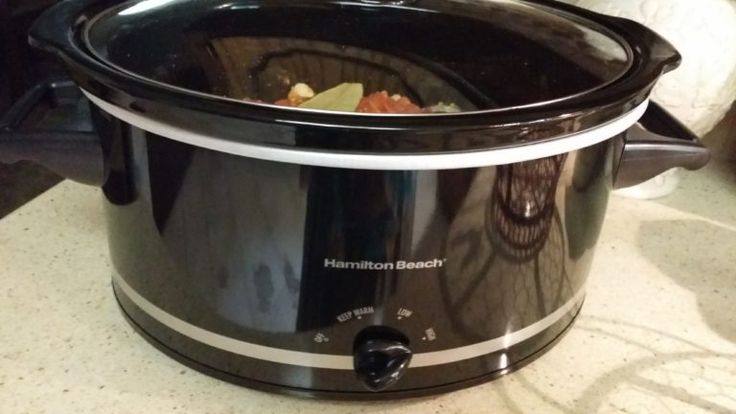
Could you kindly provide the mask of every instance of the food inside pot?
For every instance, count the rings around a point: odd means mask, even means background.
[[[271,1],[227,0],[124,1],[90,21],[82,35],[88,49],[97,59],[131,76],[189,91],[239,101],[247,99],[268,104],[287,104],[308,109],[372,113],[446,113],[506,109],[564,99],[601,88],[625,75],[631,64],[627,48],[604,31],[543,7],[532,7],[524,1],[398,1],[278,0]],[[294,102],[291,91],[309,93]]]
[[[443,113],[454,113],[462,111],[459,106],[453,103],[440,102],[435,105],[422,108],[407,97],[399,94],[390,94],[385,90],[371,93],[364,97],[365,87],[360,83],[343,83],[337,86],[317,94],[310,86],[304,83],[298,83],[290,89],[287,97],[276,101],[275,104],[281,106],[331,111],[354,112],[365,113],[404,114]]]

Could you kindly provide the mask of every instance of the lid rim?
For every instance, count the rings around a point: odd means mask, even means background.
[[[558,9],[583,17],[621,36],[632,52],[632,67],[618,79],[605,87],[570,98],[518,107],[454,114],[450,116],[368,116],[351,113],[329,113],[329,117],[322,113],[291,111],[269,106],[259,107],[235,100],[230,101],[208,94],[197,95],[188,90],[184,93],[163,87],[143,78],[134,77],[113,68],[96,59],[79,44],[79,34],[90,18],[120,2],[115,0],[79,0],[58,3],[39,19],[31,30],[31,42],[36,46],[57,54],[67,63],[73,78],[99,97],[116,90],[123,91],[131,97],[165,103],[173,108],[179,107],[213,115],[220,115],[253,121],[289,126],[309,125],[327,129],[353,129],[411,131],[437,131],[448,128],[475,129],[488,129],[527,125],[535,123],[554,123],[597,113],[604,118],[603,114],[609,112],[608,121],[642,102],[661,74],[678,63],[680,58],[675,49],[649,30],[649,38],[640,39],[619,27],[623,19],[612,18],[564,4],[545,0],[524,0],[525,3]]]
[[[296,113],[303,113],[324,116],[345,116],[365,118],[376,121],[385,121],[392,118],[413,119],[431,119],[435,121],[439,121],[466,116],[489,116],[511,112],[517,112],[574,101],[612,85],[628,75],[634,65],[636,54],[627,40],[622,36],[599,22],[584,18],[579,14],[553,7],[544,1],[526,0],[517,1],[533,5],[546,10],[552,14],[561,14],[567,19],[593,29],[613,40],[622,47],[627,56],[627,68],[616,76],[588,89],[551,99],[524,104],[495,108],[465,111],[456,113],[412,114],[394,114],[356,113],[337,111],[326,111],[286,107],[268,103],[251,102],[238,99],[190,89],[155,80],[127,69],[111,61],[92,45],[90,31],[99,21],[117,13],[137,0],[125,0],[119,4],[104,10],[86,21],[79,36],[88,53],[99,62],[122,74],[135,78],[154,87],[168,90],[172,92],[197,97],[232,103],[246,107],[277,111],[286,116]],[[400,6],[389,3],[379,3],[370,5],[390,8]]]
[[[100,109],[133,126],[162,137],[198,147],[239,156],[267,161],[332,168],[399,171],[444,170],[488,167],[535,160],[566,153],[589,147],[611,139],[626,131],[644,115],[649,104],[648,99],[629,112],[613,120],[590,129],[578,131],[541,141],[521,143],[481,150],[465,151],[451,151],[432,153],[377,153],[362,151],[321,151],[303,148],[287,148],[232,141],[228,139],[205,134],[177,125],[168,124],[111,104],[83,89],[84,94]]]

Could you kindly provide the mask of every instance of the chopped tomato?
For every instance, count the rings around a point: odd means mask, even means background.
[[[420,107],[413,103],[407,97],[395,95],[390,97],[387,91],[380,91],[363,98],[357,108],[357,112],[370,113],[375,113],[416,114],[425,112]]]

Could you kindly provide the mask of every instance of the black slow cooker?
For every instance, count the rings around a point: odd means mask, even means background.
[[[255,388],[333,398],[388,398],[424,395],[466,387],[504,375],[541,355],[568,330],[583,304],[586,280],[611,189],[636,184],[674,167],[701,168],[710,155],[688,131],[647,99],[659,75],[677,67],[681,57],[669,43],[639,24],[546,0],[144,0],[140,1],[80,0],[60,2],[35,23],[31,43],[57,55],[90,101],[97,134],[23,134],[6,127],[0,138],[0,160],[33,159],[81,182],[102,186],[108,221],[114,292],[127,319],[155,346],[197,370]],[[322,91],[344,83],[361,84],[367,91],[387,91],[427,107],[441,104],[453,111],[406,114],[356,113],[275,105],[298,82]]]

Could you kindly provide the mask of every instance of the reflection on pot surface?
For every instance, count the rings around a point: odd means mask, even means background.
[[[567,273],[568,261],[566,234],[556,200],[560,178],[568,155],[559,155],[538,160],[498,167],[495,171],[495,178],[490,176],[479,178],[481,185],[491,183],[492,192],[483,205],[479,203],[467,211],[485,209],[485,221],[483,227],[476,227],[472,221],[463,222],[461,215],[450,229],[450,249],[462,254],[462,260],[451,260],[448,277],[444,279],[443,299],[454,322],[462,330],[468,341],[478,341],[487,336],[487,332],[499,329],[498,320],[508,320],[507,331],[513,331],[515,326],[528,326],[561,306],[580,289],[579,282],[570,279]]]
[[[493,195],[488,210],[488,222],[486,223],[489,239],[508,256],[523,262],[536,255],[546,242],[550,231],[553,216],[557,213],[555,207],[555,197],[558,183],[567,154],[499,167]]]
[[[182,144],[131,128],[110,125],[129,134],[110,143],[111,155],[135,189],[138,197],[121,206],[116,196],[108,199],[112,257],[119,272],[117,293],[125,310],[154,338],[165,338],[179,352],[191,354],[219,371],[245,377],[261,371],[263,381],[285,381],[282,370],[267,369],[275,363],[225,351],[159,321],[141,309],[137,294],[163,311],[213,334],[275,349],[344,356],[349,362],[357,334],[369,326],[383,326],[400,332],[410,344],[416,365],[395,388],[425,387],[491,372],[501,375],[509,365],[524,361],[563,333],[579,308],[591,255],[588,250],[578,257],[571,256],[569,224],[559,212],[567,209],[564,195],[573,193],[606,198],[608,186],[573,186],[577,178],[612,183],[613,145],[609,142],[563,155],[506,166],[438,171],[376,171],[310,167],[242,158]],[[293,387],[348,387],[351,392],[363,391],[350,370],[325,370],[289,364],[288,379]],[[483,352],[466,357],[456,349],[504,337],[508,344],[498,349],[486,344]],[[579,212],[575,220],[595,222],[604,215],[605,205]],[[457,368],[448,373],[445,364],[432,362],[437,351]],[[580,165],[597,165],[605,167],[583,170]],[[526,328],[534,334],[517,334]]]

